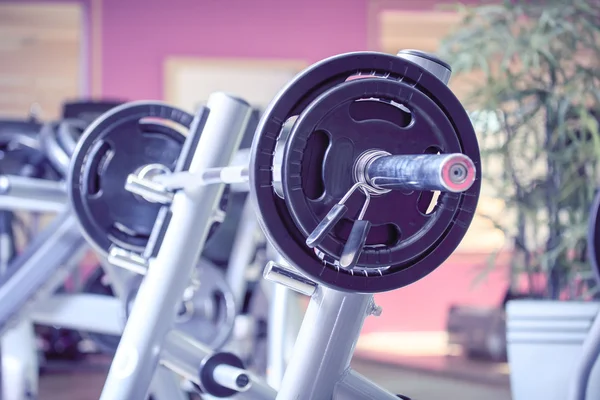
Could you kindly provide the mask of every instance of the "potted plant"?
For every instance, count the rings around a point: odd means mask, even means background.
[[[597,288],[587,255],[586,240],[589,212],[599,180],[600,140],[598,118],[600,111],[600,4],[591,0],[543,1],[506,1],[502,3],[459,7],[464,17],[460,26],[443,41],[439,55],[451,64],[456,81],[467,87],[468,96],[461,99],[472,114],[482,150],[483,195],[501,199],[504,209],[489,218],[505,233],[511,254],[511,291],[530,298],[508,301],[506,316],[508,352],[513,400],[550,399],[564,400],[590,324],[599,310]],[[600,398],[600,366],[594,384],[589,398]]]

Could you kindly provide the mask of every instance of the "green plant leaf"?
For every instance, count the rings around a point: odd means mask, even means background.
[[[513,273],[531,275],[533,270],[560,274],[561,285],[575,293],[582,292],[573,280],[582,279],[590,268],[585,252],[587,221],[595,187],[600,184],[600,20],[600,4],[592,1],[576,0],[569,2],[553,0],[545,2],[511,2],[466,7],[462,25],[445,39],[441,47],[458,76],[479,70],[485,78],[470,83],[472,90],[465,102],[471,110],[486,110],[503,114],[499,126],[477,123],[477,133],[481,143],[482,166],[498,172],[493,176],[482,176],[487,191],[504,202],[505,212],[500,219],[479,213],[505,234],[506,239],[519,244],[520,251],[511,262]]]

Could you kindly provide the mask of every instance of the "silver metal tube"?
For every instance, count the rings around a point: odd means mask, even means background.
[[[121,336],[125,321],[123,302],[127,294],[127,284],[130,278],[136,275],[126,269],[117,267],[101,256],[100,261],[101,267],[108,278],[111,288],[117,299],[119,310],[109,313],[105,312],[106,316],[110,314],[112,318],[118,325],[119,332],[114,334]],[[180,390],[179,379],[174,372],[166,368],[158,368],[155,372],[150,389],[153,399],[160,400],[183,400],[188,399],[184,395],[183,390]],[[94,316],[99,315],[96,313],[88,313],[87,314]],[[103,318],[101,323],[106,324],[106,318]],[[180,399],[174,396],[184,396],[184,398]]]
[[[577,364],[576,369],[570,384],[568,400],[584,400],[588,399],[587,393],[589,384],[590,376],[594,367],[597,362],[600,355],[600,314],[594,320],[583,343],[582,354]]]
[[[142,197],[147,201],[156,203],[167,204],[171,202],[173,194],[166,191],[164,187],[158,183],[151,180],[141,178],[135,174],[130,174],[126,180],[125,189],[130,192],[138,195]]]
[[[267,337],[268,341],[267,354],[268,365],[266,378],[269,385],[278,390],[280,389],[286,368],[285,351],[286,314],[287,314],[290,291],[286,286],[280,284],[274,283],[272,295],[269,303],[268,326],[268,332]]]
[[[208,168],[198,173],[193,173],[186,171],[154,176],[151,183],[142,183],[142,180],[134,175],[128,176],[128,190],[145,196],[152,195],[158,198],[150,201],[164,202],[163,197],[169,198],[161,188],[168,190],[175,190],[179,189],[190,190],[198,190],[205,186],[220,184],[238,184],[247,183],[249,179],[249,170],[247,165],[245,166],[229,166],[217,168]],[[160,185],[155,187],[150,187],[151,184]]]
[[[174,320],[175,311],[187,286],[208,234],[209,225],[224,188],[224,185],[213,185],[192,193],[181,191],[175,193],[171,206],[171,218],[156,258],[150,260],[147,273],[140,287],[109,372],[100,400],[142,400],[146,397],[152,376],[158,364],[161,345]],[[211,168],[221,167],[229,164],[245,130],[252,108],[245,102],[222,93],[215,93],[209,97],[208,105],[210,112],[190,165],[189,172],[195,173]]]
[[[197,385],[200,385],[199,370],[202,360],[212,354],[212,351],[193,339],[174,330],[167,334],[160,354],[161,364],[171,370]],[[248,371],[239,370],[238,373],[243,373],[249,378],[249,382],[245,390],[235,395],[235,399],[252,400],[274,400],[276,395],[276,391],[261,379]],[[223,368],[221,372],[227,372],[228,368]]]
[[[333,398],[335,400],[363,400],[367,399],[386,400],[398,400],[398,397],[390,392],[382,388],[365,377],[351,369],[349,369],[343,376],[341,380],[336,385]]]
[[[203,359],[209,356],[213,352],[209,348],[193,339],[175,330],[171,330],[165,338],[160,355],[160,363],[164,366],[183,377],[199,385],[199,368]]]
[[[147,273],[148,266],[147,260],[140,255],[117,247],[111,247],[107,258],[107,262],[115,266],[135,274],[144,275]]]
[[[81,234],[76,219],[69,211],[56,217],[29,245],[25,250],[14,259],[11,271],[4,276],[0,281],[0,334],[18,320],[20,316],[29,312],[35,301],[46,297],[55,291],[78,263],[87,248],[87,244]]]
[[[64,176],[68,173],[70,161],[70,157],[63,148],[59,145],[55,130],[58,128],[55,123],[45,123],[42,127],[39,133],[39,139],[45,154],[54,165]]]
[[[240,149],[236,154],[232,162],[231,166],[248,166],[250,162],[250,149]],[[241,192],[249,192],[249,181],[244,182],[234,183],[230,185],[230,189],[232,193]]]
[[[59,212],[65,209],[67,205],[67,199],[66,188],[64,182],[57,182],[34,178],[23,177],[11,175],[0,175],[0,209],[33,211],[46,212]]]
[[[171,190],[182,189],[187,190],[198,189],[204,186],[223,183],[232,185],[232,192],[247,192],[249,189],[248,183],[249,177],[249,171],[248,167],[250,156],[248,149],[238,151],[235,155],[231,165],[218,168],[209,168],[198,173],[193,174],[188,171],[164,174],[158,174],[152,177],[152,182],[143,183],[137,175],[133,174],[128,177],[128,190],[141,195],[147,191],[161,192],[157,195],[162,197],[157,200],[160,202],[170,201],[169,193],[164,191]],[[152,184],[160,186],[153,186]]]
[[[287,343],[288,319],[288,314],[291,291],[287,283],[295,284],[296,280],[293,278],[296,274],[282,266],[288,264],[280,253],[269,243],[267,243],[267,255],[268,259],[275,260],[268,263],[264,271],[264,277],[268,280],[272,282],[269,302],[267,345],[267,383],[274,388],[279,390],[287,367],[286,356],[289,352],[286,348]],[[313,286],[312,293],[316,289],[316,285]],[[298,277],[300,282],[302,282],[302,278]],[[289,281],[285,278],[289,276]],[[296,330],[295,335],[299,332]],[[278,273],[281,270],[282,274]]]
[[[202,179],[206,184],[223,183],[231,184],[248,182],[249,176],[249,171],[248,166],[230,166],[223,168],[214,168],[205,170],[202,174]]]
[[[277,398],[279,400],[319,398],[326,399],[332,398],[335,384],[347,370],[357,341],[373,297],[371,294],[345,293],[320,286],[312,297],[295,345],[293,355],[287,367]]]
[[[280,284],[279,286],[284,286],[306,296],[312,296],[316,289],[317,285],[312,281],[297,273],[287,268],[277,265],[274,261],[269,261],[264,271],[264,278],[270,281]]]
[[[284,333],[283,349],[284,359],[286,366],[292,356],[296,340],[300,331],[305,313],[304,297],[292,291],[289,295],[288,305],[285,323],[286,323],[286,329]]]
[[[277,391],[266,383],[265,381],[251,373],[247,373],[251,380],[251,383],[247,391],[240,392],[234,396],[235,400],[275,400],[277,395]]]
[[[245,392],[250,388],[251,384],[250,378],[246,370],[234,367],[234,366],[223,364],[215,367],[213,374],[214,380],[221,386],[240,392]]]
[[[69,329],[113,335],[117,336],[121,334],[125,320],[123,303],[119,299],[112,296],[93,294],[56,294],[35,304],[30,315],[30,319],[37,324],[52,326],[58,326]]]
[[[0,277],[6,273],[11,261],[14,257],[17,250],[15,242],[15,238],[13,234],[13,225],[15,217],[13,212],[7,211],[0,211]]]
[[[397,155],[381,156],[371,160],[365,167],[366,182],[379,189],[432,191],[436,190],[447,192],[462,192],[468,190],[475,180],[475,166],[472,160],[464,154],[456,153],[452,154],[429,155],[425,154],[419,155]]]
[[[226,279],[233,294],[238,313],[242,309],[247,288],[246,271],[256,253],[255,235],[259,227],[254,206],[248,198],[245,203],[235,237],[230,258],[228,264],[226,272]]]

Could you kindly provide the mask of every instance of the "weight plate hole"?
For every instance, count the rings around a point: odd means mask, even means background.
[[[400,228],[396,225],[391,223],[374,225],[370,229],[365,245],[367,247],[373,248],[382,247],[392,247],[399,243],[402,236]],[[355,221],[345,218],[344,218],[334,227],[334,235],[345,242],[347,240],[353,225]]]
[[[419,212],[423,215],[431,215],[436,209],[437,204],[440,200],[441,192],[439,191],[426,191],[420,193],[417,202],[417,208]]]
[[[349,112],[352,119],[358,122],[370,120],[380,120],[389,122],[401,128],[406,128],[410,126],[413,120],[412,115],[408,109],[398,103],[393,103],[375,99],[357,99],[349,106]]]
[[[87,195],[92,196],[100,194],[102,174],[110,161],[114,155],[114,151],[108,142],[103,142],[94,156],[90,166],[90,171],[93,171],[89,176],[87,184]]]
[[[423,151],[424,154],[441,154],[442,152],[441,148],[435,145],[431,145],[433,146],[430,146]]]
[[[323,179],[322,167],[324,163],[325,155],[330,145],[330,139],[328,134],[323,131],[315,131],[308,139],[302,162],[302,173],[303,180],[302,184],[304,195],[311,200],[317,200],[325,193],[325,187]]]

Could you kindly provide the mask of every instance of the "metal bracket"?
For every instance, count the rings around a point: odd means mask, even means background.
[[[301,294],[311,297],[316,290],[318,285],[316,283],[301,275],[272,261],[269,261],[266,266],[263,275],[265,279],[285,286]]]
[[[367,310],[367,315],[372,315],[376,317],[379,317],[382,313],[382,307],[377,305],[374,300],[373,298],[371,302],[371,303]]]
[[[125,185],[125,189],[130,192],[140,196],[150,202],[168,205],[173,201],[173,193],[167,191],[167,189],[161,184],[149,179],[140,177],[136,174],[129,174]]]
[[[137,274],[144,275],[146,274],[148,267],[148,260],[136,253],[128,251],[124,249],[113,246],[110,249],[107,261],[113,265],[126,269]]]

